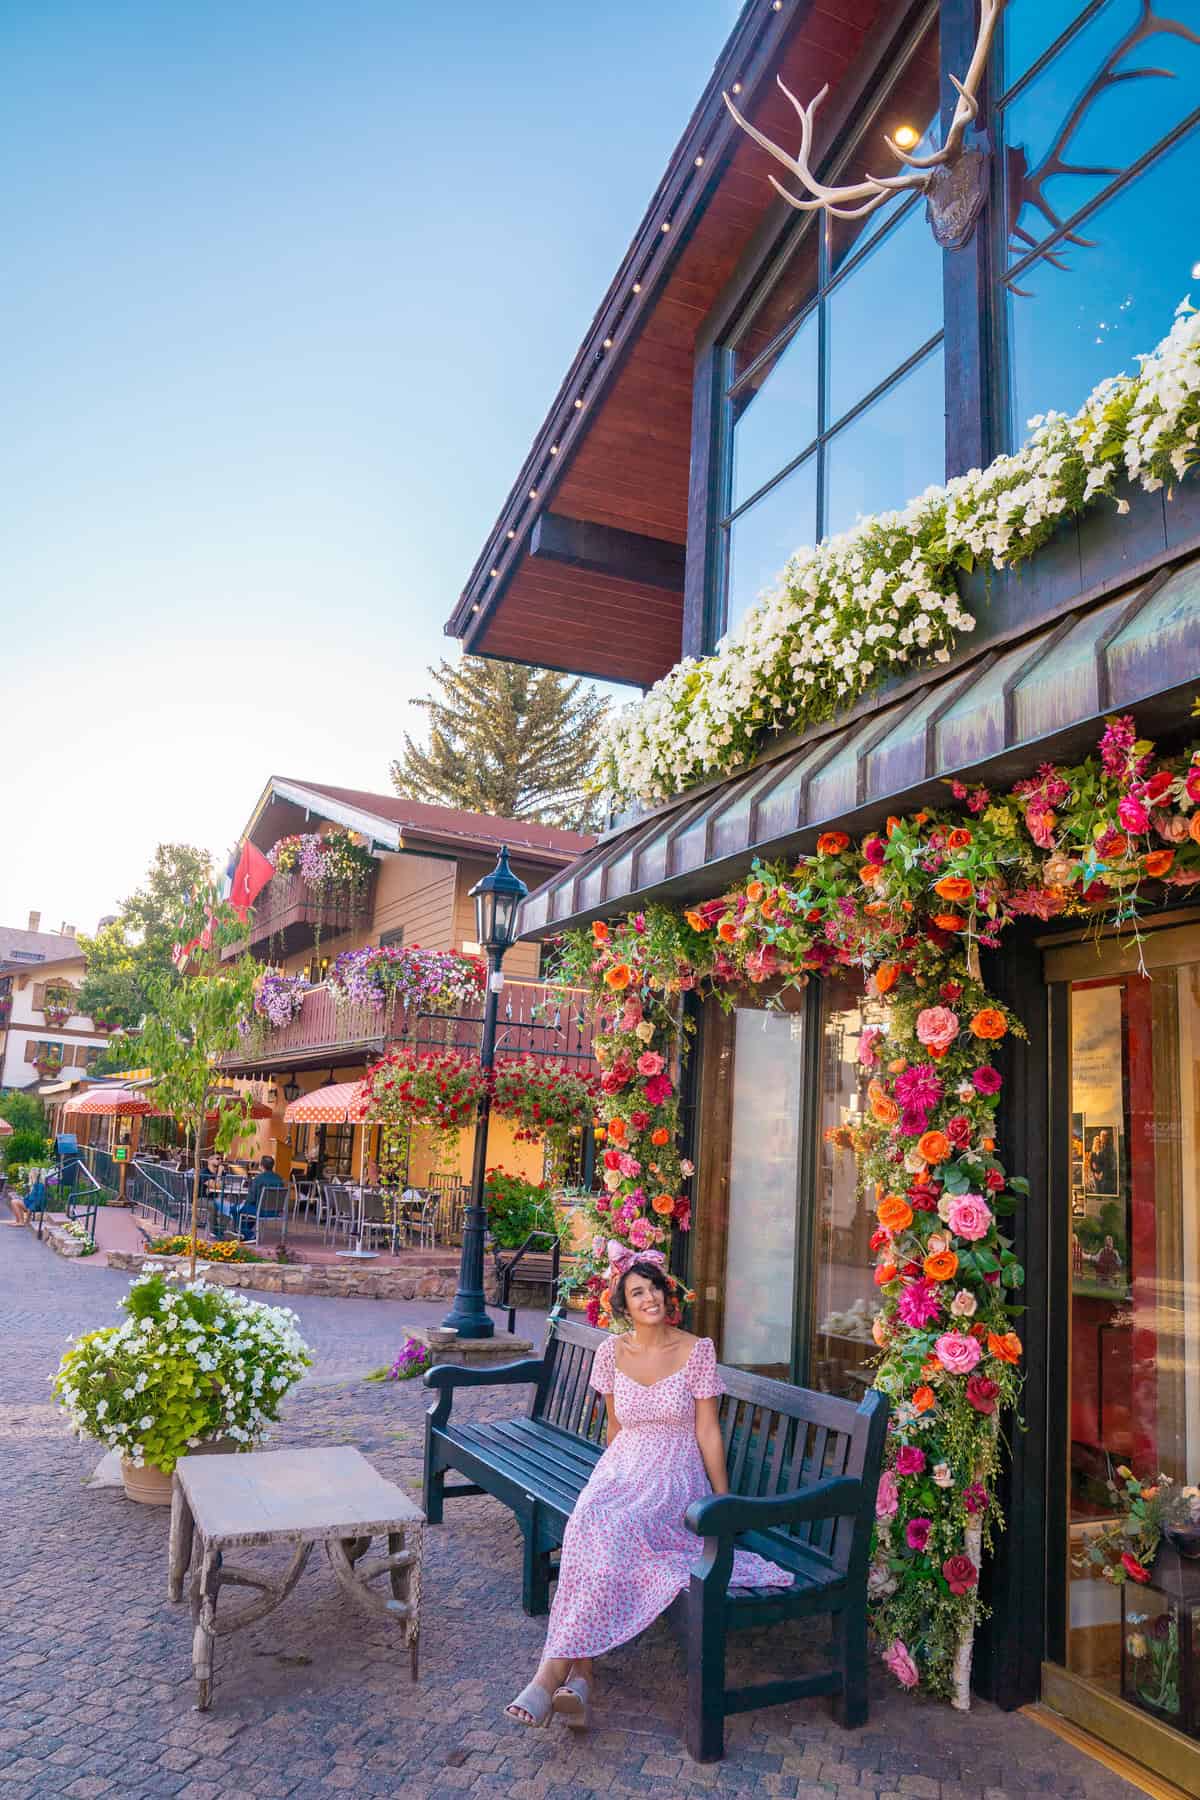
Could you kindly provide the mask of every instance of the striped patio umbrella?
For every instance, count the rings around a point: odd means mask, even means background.
[[[248,1107],[249,1119],[259,1121],[268,1120],[274,1116],[272,1107],[264,1102],[255,1100]],[[218,1123],[220,1115],[220,1109],[214,1108],[206,1113],[206,1123],[210,1125]],[[227,1098],[237,1098],[237,1096],[231,1095]]]
[[[358,1107],[362,1100],[364,1084],[360,1081],[327,1085],[301,1096],[289,1103],[283,1115],[285,1124],[330,1124],[359,1122]]]

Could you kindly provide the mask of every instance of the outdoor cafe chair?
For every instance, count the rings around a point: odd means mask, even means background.
[[[368,1248],[380,1237],[389,1242],[391,1254],[395,1254],[397,1241],[397,1202],[389,1201],[380,1190],[364,1189],[362,1196],[362,1234]]]
[[[406,1243],[410,1246],[415,1241],[418,1247],[424,1249],[434,1249],[439,1197],[435,1194],[429,1194],[416,1189],[407,1189],[398,1203],[402,1210],[400,1216]]]
[[[348,1241],[354,1226],[356,1211],[356,1197],[353,1191],[343,1184],[324,1181],[322,1188],[325,1210],[323,1237],[327,1244],[331,1238],[336,1239],[339,1232],[344,1232]]]

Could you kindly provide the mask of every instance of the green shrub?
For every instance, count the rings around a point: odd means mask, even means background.
[[[43,1135],[45,1128],[45,1113],[41,1100],[35,1095],[19,1091],[0,1095],[0,1115],[17,1131],[23,1129],[31,1130]]]
[[[22,1126],[14,1129],[11,1134],[0,1139],[0,1153],[3,1157],[5,1167],[10,1173],[15,1165],[48,1163],[50,1159],[49,1141],[41,1131],[35,1128]]]
[[[562,1238],[566,1228],[558,1216],[553,1199],[545,1184],[532,1182],[498,1168],[489,1171],[486,1178],[485,1197],[490,1227],[498,1244],[506,1248],[518,1248],[532,1231],[554,1232]]]

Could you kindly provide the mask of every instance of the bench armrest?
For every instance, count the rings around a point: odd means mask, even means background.
[[[685,1525],[698,1536],[727,1539],[747,1531],[853,1514],[857,1513],[862,1503],[862,1482],[853,1477],[829,1477],[802,1488],[778,1496],[748,1497],[733,1495],[711,1496],[691,1503],[685,1513]]]
[[[525,1358],[512,1363],[482,1368],[471,1368],[450,1364],[438,1365],[427,1370],[421,1379],[426,1387],[444,1389],[498,1385],[502,1386],[535,1383],[543,1376],[545,1365],[543,1358]]]
[[[456,1365],[438,1365],[426,1371],[422,1377],[423,1385],[436,1391],[434,1403],[427,1409],[427,1426],[433,1428],[443,1427],[449,1419],[455,1390],[461,1387],[539,1385],[545,1378],[547,1364],[544,1358],[526,1358],[515,1362],[486,1368],[468,1368]]]

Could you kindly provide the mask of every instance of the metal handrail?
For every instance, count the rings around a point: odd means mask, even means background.
[[[152,1166],[143,1162],[139,1157],[134,1157],[132,1168],[141,1180],[146,1183],[163,1197],[164,1204],[154,1206],[153,1210],[160,1214],[164,1225],[170,1222],[172,1213],[181,1203],[181,1197],[171,1192],[171,1188],[160,1181]],[[144,1201],[139,1198],[135,1200],[135,1204],[144,1205]]]

